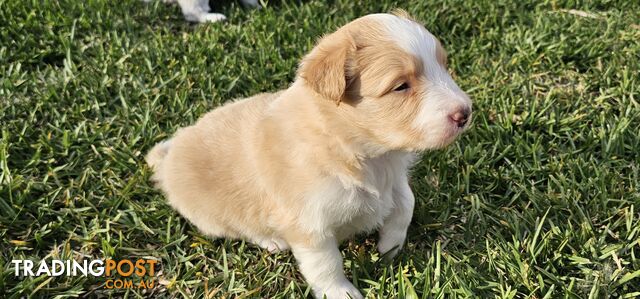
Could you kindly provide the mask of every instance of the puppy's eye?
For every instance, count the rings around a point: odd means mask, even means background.
[[[395,88],[394,89],[393,91],[397,91],[396,92],[407,90],[409,87],[408,83],[405,82]]]

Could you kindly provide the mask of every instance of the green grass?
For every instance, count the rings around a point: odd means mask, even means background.
[[[375,236],[363,236],[342,246],[348,276],[370,298],[607,298],[640,298],[640,1],[416,1],[396,3],[389,1],[287,1],[272,3],[262,10],[247,11],[231,0],[215,7],[231,19],[224,24],[192,25],[184,22],[178,8],[158,2],[89,0],[0,0],[0,293],[8,297],[128,296],[300,298],[310,293],[289,252],[274,255],[241,241],[207,239],[175,212],[152,186],[142,156],[151,146],[227,100],[284,88],[293,78],[298,59],[311,48],[316,38],[357,16],[404,7],[444,42],[458,84],[474,98],[474,126],[456,143],[444,151],[428,152],[414,170],[412,186],[418,200],[406,248],[392,263],[381,263],[375,249]],[[18,278],[13,275],[11,259],[64,259],[83,258],[124,258],[157,257],[162,264],[153,290],[106,290],[104,278],[60,277]]]

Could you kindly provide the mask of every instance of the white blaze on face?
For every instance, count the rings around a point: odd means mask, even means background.
[[[443,142],[443,134],[447,135],[455,129],[448,119],[449,115],[454,113],[462,107],[471,107],[471,103],[468,97],[453,80],[446,69],[438,62],[436,53],[437,43],[435,37],[420,24],[404,18],[389,14],[370,15],[387,29],[390,37],[396,42],[399,47],[418,58],[423,64],[423,73],[426,80],[425,93],[420,104],[420,110],[413,123],[413,127],[424,132],[427,144],[435,144]]]

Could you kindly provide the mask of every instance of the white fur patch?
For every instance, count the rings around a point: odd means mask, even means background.
[[[450,76],[448,72],[443,66],[438,63],[436,53],[436,48],[437,42],[434,36],[421,25],[417,23],[407,19],[389,14],[376,14],[371,16],[376,18],[388,31],[390,37],[396,42],[398,46],[422,61],[424,66],[424,73],[429,81],[441,88],[457,93],[463,93]]]
[[[299,218],[301,226],[311,232],[320,233],[328,236],[334,234],[338,241],[352,236],[358,233],[369,232],[379,228],[390,214],[395,204],[391,194],[399,177],[406,177],[408,169],[415,159],[415,155],[411,153],[399,152],[391,152],[375,158],[368,159],[365,163],[363,170],[365,174],[363,182],[357,182],[339,178],[331,178],[320,185],[306,199],[307,203]]]
[[[293,248],[293,253],[298,261],[300,269],[306,279],[313,288],[314,297],[319,298],[338,299],[346,298],[361,299],[363,298],[362,294],[345,277],[342,263],[343,261],[334,238],[330,238],[312,248],[307,248],[297,247]]]

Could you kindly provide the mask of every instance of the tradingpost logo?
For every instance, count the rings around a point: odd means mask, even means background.
[[[37,265],[31,260],[11,260],[15,270],[15,276],[29,276],[29,277],[46,275],[51,277],[68,276],[85,276],[103,277],[107,278],[104,287],[108,289],[153,288],[155,285],[154,274],[155,276],[155,267],[158,261],[151,259],[139,259],[135,260],[125,259],[120,260],[108,259],[105,260],[97,259],[95,260],[83,260],[79,262],[75,260],[43,260]]]

